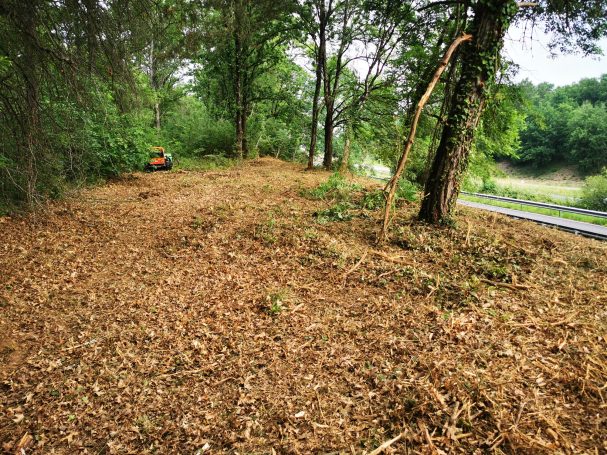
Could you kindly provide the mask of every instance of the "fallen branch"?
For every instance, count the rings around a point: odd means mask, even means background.
[[[514,290],[525,290],[529,289],[529,286],[525,285],[515,284],[504,283],[500,282],[495,282],[484,278],[480,280],[480,281],[495,287],[499,287],[506,288]]]
[[[399,180],[404,169],[407,159],[415,138],[418,122],[424,107],[441,76],[448,64],[455,50],[464,42],[472,40],[472,35],[468,34],[462,34],[451,43],[440,62],[425,92],[422,96],[417,104],[414,116],[407,139],[406,145],[395,172],[393,176],[384,189],[384,193],[387,193],[382,227],[378,241],[382,241],[386,239],[388,226],[390,219],[390,213]]]
[[[396,437],[385,442],[368,454],[369,455],[377,455],[381,453],[386,449],[390,447],[393,444],[398,441],[403,437],[403,432],[396,436]]]
[[[343,275],[343,284],[341,285],[345,285],[345,282],[348,275],[349,275],[357,269],[362,263],[368,254],[368,250],[367,252],[366,250],[358,262],[349,270]]]
[[[391,262],[398,263],[398,264],[410,266],[411,264],[399,258],[391,257],[388,255],[379,251],[373,251],[373,254],[386,260]]]
[[[64,352],[73,350],[78,348],[87,346],[92,345],[97,343],[99,341],[96,339],[92,339],[89,341],[76,345],[68,347],[61,349],[60,353],[61,352]]]

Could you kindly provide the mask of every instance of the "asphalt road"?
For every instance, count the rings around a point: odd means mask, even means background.
[[[501,213],[516,218],[530,220],[542,224],[556,227],[560,229],[575,233],[581,235],[598,239],[607,240],[607,227],[590,223],[578,221],[540,214],[528,212],[469,201],[459,199],[458,203],[465,206]]]

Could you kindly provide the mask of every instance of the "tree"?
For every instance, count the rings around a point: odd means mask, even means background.
[[[236,142],[235,147],[237,156],[241,158],[249,156],[247,139],[247,122],[256,99],[255,85],[259,78],[278,62],[284,52],[284,45],[294,30],[290,22],[295,5],[292,0],[208,0],[207,5],[205,44],[202,57],[202,64],[207,74],[213,73],[215,78],[222,78],[221,84],[225,95],[229,96],[229,109],[233,115],[236,134]]]
[[[461,72],[451,99],[449,113],[425,187],[419,219],[433,223],[447,223],[458,195],[462,174],[466,168],[474,133],[485,104],[487,87],[493,82],[504,37],[510,23],[518,13],[523,18],[544,19],[549,30],[558,32],[554,41],[554,46],[565,47],[575,43],[586,52],[596,51],[595,40],[606,32],[607,20],[607,2],[589,2],[575,1],[555,2],[547,1],[537,2],[535,12],[530,12],[533,8],[522,8],[520,14],[518,4],[512,0],[489,1],[477,0],[471,6],[473,18],[467,31],[475,37],[471,43],[463,48],[461,59]],[[564,36],[565,31],[571,32]]]
[[[571,162],[577,163],[581,171],[588,174],[596,172],[607,165],[607,107],[601,103],[594,106],[587,102],[574,110],[569,119],[568,124],[569,134],[565,143],[569,153]]]
[[[167,108],[169,103],[181,95],[172,89],[179,80],[178,71],[182,70],[187,63],[199,49],[200,33],[197,29],[197,25],[200,19],[196,5],[185,0],[159,0],[154,2],[152,9],[150,13],[151,18],[149,44],[143,54],[143,66],[149,79],[154,96],[153,110],[154,114],[154,126],[159,130],[161,126],[162,108]]]
[[[108,4],[90,0],[79,2],[48,2],[37,0],[27,3],[15,0],[0,3],[0,172],[0,197],[9,203],[25,201],[31,208],[44,197],[58,195],[65,180],[87,177],[95,173],[105,175],[131,165],[131,158],[122,146],[112,147],[118,142],[125,144],[123,136],[129,113],[136,108],[137,82],[133,65],[134,51],[145,45],[145,24],[148,1],[132,2],[117,0]],[[83,142],[97,135],[98,128],[91,120],[105,110],[106,138],[121,138],[103,151],[115,160],[97,160],[102,149],[93,141]]]

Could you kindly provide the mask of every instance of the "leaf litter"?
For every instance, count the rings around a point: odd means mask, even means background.
[[[521,221],[464,208],[458,212],[456,229],[436,229],[414,221],[416,204],[402,205],[392,225],[391,242],[378,247],[374,242],[381,213],[358,208],[342,221],[319,223],[313,214],[332,205],[303,195],[329,178],[326,172],[304,172],[295,165],[265,158],[225,171],[136,174],[48,206],[42,216],[0,220],[5,241],[0,247],[0,445],[6,453],[496,453],[604,453],[607,430],[607,281],[606,244]],[[358,178],[361,187],[374,188],[378,185]]]

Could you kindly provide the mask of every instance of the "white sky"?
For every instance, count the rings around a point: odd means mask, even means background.
[[[505,52],[508,57],[521,67],[516,78],[517,82],[526,78],[536,84],[542,82],[548,82],[558,86],[570,84],[584,78],[595,78],[607,72],[607,55],[599,56],[585,57],[579,54],[566,55],[558,54],[555,58],[551,57],[547,47],[548,37],[538,29],[534,30],[533,40],[528,38],[522,40],[523,33],[519,28],[513,27],[508,33],[505,42]],[[598,42],[604,54],[607,54],[607,37]]]

